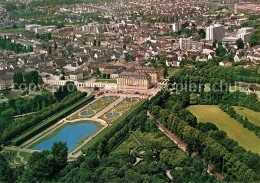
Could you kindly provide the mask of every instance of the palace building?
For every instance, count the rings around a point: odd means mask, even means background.
[[[121,73],[120,73],[118,78],[117,79],[117,86],[118,90],[130,89],[145,90],[146,90],[156,85],[159,81],[159,72],[156,68],[150,67],[132,67]]]

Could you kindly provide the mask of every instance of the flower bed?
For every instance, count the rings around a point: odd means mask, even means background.
[[[94,103],[90,105],[81,111],[77,114],[70,118],[70,120],[82,118],[86,117],[87,118],[93,117],[96,114],[105,108],[112,103],[118,99],[118,97],[116,96],[109,96],[109,100],[107,96],[104,97],[98,100]],[[84,113],[85,111],[85,115]]]
[[[108,122],[106,123],[112,123],[125,113],[140,101],[142,100],[139,98],[128,98],[124,100],[112,109],[110,110],[101,117],[101,119],[105,120],[106,121]],[[120,115],[116,115],[115,117],[108,117],[109,113],[110,114],[112,113],[117,113]]]

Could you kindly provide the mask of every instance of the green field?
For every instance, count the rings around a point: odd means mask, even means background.
[[[254,133],[243,127],[240,123],[235,120],[231,118],[217,106],[213,105],[195,105],[197,106],[192,106],[188,107],[188,111],[189,110],[198,118],[198,122],[211,122],[215,124],[220,130],[226,131],[229,138],[233,139],[239,143],[239,145],[247,149],[257,153],[260,154],[260,140]]]
[[[249,121],[254,124],[260,127],[260,112],[258,112],[242,107],[234,106],[235,111],[240,115],[241,115],[248,118]]]
[[[109,83],[117,83],[117,80],[113,79],[97,79],[96,82]]]

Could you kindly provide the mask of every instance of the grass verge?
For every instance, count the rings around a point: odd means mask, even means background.
[[[238,144],[246,149],[256,153],[260,154],[260,140],[254,133],[243,127],[240,123],[233,119],[228,116],[229,115],[224,112],[220,110],[218,106],[214,105],[194,105],[196,106],[192,106],[188,107],[188,111],[189,109],[197,118],[199,123],[200,122],[211,122],[215,124],[219,129],[225,131],[227,134],[229,138],[233,139],[238,142]]]

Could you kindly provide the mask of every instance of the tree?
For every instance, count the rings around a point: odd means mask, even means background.
[[[64,169],[67,163],[68,151],[68,150],[66,142],[54,142],[53,147],[52,145],[51,153],[53,156],[55,161],[55,165],[54,168],[56,173],[63,169],[63,167]]]
[[[157,105],[158,106],[153,106],[152,109],[152,114],[157,120],[159,118],[159,114],[160,114],[161,107]]]
[[[165,65],[163,73],[165,79],[169,76],[168,69],[167,65],[166,67]]]
[[[198,33],[203,40],[206,36],[206,33],[204,29],[199,29]]]
[[[236,45],[238,49],[244,49],[244,43],[242,39],[240,38],[236,40]]]
[[[2,117],[8,120],[11,120],[15,114],[16,113],[14,109],[12,108],[6,110],[2,112],[1,113],[1,117]]]
[[[53,155],[51,155],[49,151],[43,151],[41,152],[36,152],[32,154],[28,161],[29,169],[29,173],[35,177],[38,180],[50,179],[53,175],[54,171],[54,167],[53,166],[55,161]]]

